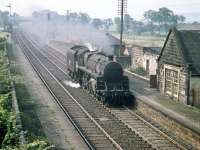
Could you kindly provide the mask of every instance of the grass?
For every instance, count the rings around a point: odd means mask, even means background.
[[[162,47],[164,43],[165,39],[165,37],[151,36],[146,36],[130,35],[124,35],[123,37],[123,41],[124,40],[126,44],[143,46],[146,47],[144,46],[149,47]],[[119,38],[119,34],[113,33],[114,36],[118,38]]]
[[[11,148],[17,147],[19,144],[19,133],[18,128],[16,122],[16,113],[15,115],[12,109],[12,101],[11,88],[11,84],[8,72],[9,68],[9,67],[7,64],[7,58],[5,57],[6,53],[6,49],[3,48],[5,47],[1,45],[0,48],[0,148],[4,149],[8,147]],[[1,34],[1,39],[0,37],[1,42],[5,43],[7,42],[5,38],[4,40],[2,33]]]
[[[19,82],[17,83],[16,84],[16,89],[17,97],[19,100],[19,109],[22,111],[21,116],[23,124],[23,129],[28,132],[29,141],[32,142],[33,139],[37,139],[38,136],[45,137],[45,134],[43,133],[43,129],[41,124],[38,118],[36,113],[37,109],[37,105],[34,103],[33,102],[28,90],[25,85],[24,83]]]
[[[181,114],[186,117],[187,117],[195,122],[198,122],[199,124],[199,129],[200,127],[200,109],[194,107],[190,107],[175,101],[163,96],[164,95],[157,95],[153,97],[155,98],[154,99],[159,103],[165,107],[175,111],[176,112]]]
[[[19,106],[20,114],[22,121],[23,130],[26,131],[26,139],[28,143],[27,146],[28,148],[26,149],[41,149],[38,147],[43,147],[42,149],[49,146],[44,132],[40,121],[38,117],[36,112],[38,111],[37,109],[37,105],[38,104],[34,103],[33,98],[30,93],[29,89],[28,89],[24,79],[25,78],[19,64],[17,64],[17,60],[15,56],[16,56],[16,51],[13,51],[17,48],[15,46],[8,48],[8,56],[11,62],[12,62],[10,67],[11,69],[11,73],[13,80],[14,78],[15,84],[16,94],[18,101]]]

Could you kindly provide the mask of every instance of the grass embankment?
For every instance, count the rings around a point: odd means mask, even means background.
[[[6,38],[2,37],[0,37],[0,148],[3,149],[13,148],[18,146],[19,144],[19,132],[17,129],[16,124],[15,115],[12,111],[12,100],[11,87],[11,83],[9,78],[8,69],[8,65],[6,61],[6,49],[5,51]],[[1,34],[0,34],[1,36],[3,35]]]
[[[132,45],[137,45],[145,47],[162,47],[164,43],[166,37],[152,36],[144,36],[132,35],[128,35],[124,34],[123,37],[123,41],[125,41],[125,43],[129,45],[129,44]],[[112,33],[114,36],[119,38],[119,34],[113,33]]]
[[[22,150],[20,149],[29,150],[36,150],[51,149],[47,140],[42,130],[42,127],[38,118],[36,114],[36,104],[32,103],[30,95],[28,90],[27,90],[23,75],[22,74],[18,65],[17,64],[12,44],[6,44],[9,59],[11,64],[9,67],[5,60],[6,49],[4,47],[0,47],[0,149],[5,149],[3,150],[9,149]],[[13,111],[12,106],[11,83],[7,73],[10,68],[12,78],[15,82],[16,95],[18,100],[23,129],[25,131],[24,133],[27,144],[21,145],[19,137],[21,132],[18,128],[16,124],[16,115]]]

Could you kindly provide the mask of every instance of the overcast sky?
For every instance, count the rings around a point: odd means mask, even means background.
[[[86,12],[92,17],[108,18],[117,16],[117,1],[119,0],[10,0],[11,1],[13,10],[21,15],[27,15],[25,16],[31,15],[32,11],[37,10],[46,9],[50,9],[56,11],[57,11],[61,14],[65,14],[66,10],[81,12]],[[200,21],[200,0],[128,0],[128,13],[134,18],[138,20],[141,20],[143,16],[144,11],[151,9],[156,10],[161,7],[165,6],[174,11],[175,13],[180,14],[186,16],[188,22],[189,21]],[[3,10],[9,9],[5,7],[9,2],[9,0],[4,0],[0,0],[0,9]]]

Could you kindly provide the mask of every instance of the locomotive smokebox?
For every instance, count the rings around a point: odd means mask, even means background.
[[[111,61],[113,62],[110,62],[105,66],[104,71],[104,78],[106,82],[115,83],[122,81],[123,77],[123,69],[121,65],[119,63],[115,62]]]

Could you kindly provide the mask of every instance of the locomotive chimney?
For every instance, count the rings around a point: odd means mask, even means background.
[[[113,55],[108,55],[109,61],[113,61]]]

